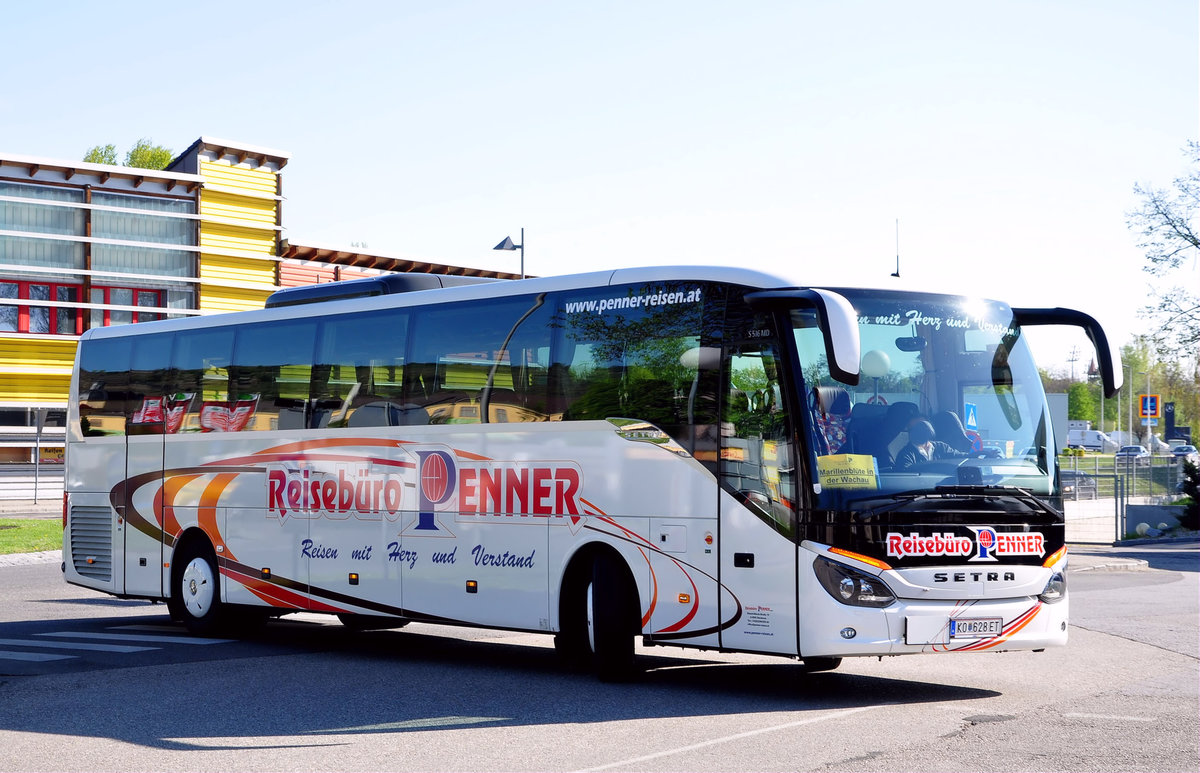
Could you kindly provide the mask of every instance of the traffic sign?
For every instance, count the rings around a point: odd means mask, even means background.
[[[1156,394],[1140,394],[1140,399],[1139,416],[1142,418],[1151,418],[1155,419],[1160,418],[1160,395]]]

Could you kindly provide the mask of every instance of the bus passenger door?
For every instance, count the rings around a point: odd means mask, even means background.
[[[165,365],[170,350],[171,336],[156,335],[134,338],[131,358],[129,415],[126,428],[126,468],[123,507],[118,519],[118,527],[124,534],[124,590],[128,595],[163,596],[163,548],[160,493],[163,480],[164,452],[164,435],[167,424],[168,402]]]
[[[157,435],[127,436],[126,471],[123,504],[118,514],[118,532],[123,533],[124,553],[124,591],[129,595],[162,596],[162,540],[155,499],[162,482],[163,450],[163,435]]]
[[[796,515],[796,485],[791,423],[787,414],[776,346],[766,341],[727,347],[725,360],[726,386],[720,447],[719,556],[722,592],[720,616],[726,626],[721,632],[721,646],[741,650],[795,654],[797,650]]]

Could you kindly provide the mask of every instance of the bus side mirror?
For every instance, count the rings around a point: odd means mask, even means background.
[[[852,386],[859,384],[861,346],[857,314],[848,300],[840,294],[826,290],[811,288],[789,288],[774,290],[765,290],[749,293],[745,297],[746,302],[755,310],[787,310],[795,308],[810,308],[816,310],[823,335],[830,374],[836,380]]]
[[[1123,377],[1122,363],[1119,351],[1111,345],[1103,329],[1097,320],[1084,312],[1057,307],[1055,308],[1013,308],[1014,323],[1022,327],[1041,325],[1068,325],[1082,328],[1094,346],[1098,356],[1100,372],[1105,396],[1110,398],[1116,395],[1122,385]]]

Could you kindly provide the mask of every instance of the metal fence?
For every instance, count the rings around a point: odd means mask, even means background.
[[[1178,488],[1183,479],[1183,462],[1171,456],[1151,456],[1138,459],[1118,459],[1111,455],[1060,456],[1064,489],[1063,508],[1067,522],[1067,541],[1075,543],[1109,543],[1129,536],[1135,524],[1129,524],[1128,509],[1130,505],[1157,505],[1179,498]]]
[[[0,500],[30,500],[35,502],[61,500],[63,491],[64,472],[62,464],[50,465],[17,464],[0,466]]]

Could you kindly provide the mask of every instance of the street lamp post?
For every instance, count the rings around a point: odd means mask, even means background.
[[[524,243],[525,239],[523,226],[520,231],[521,235],[521,244],[514,244],[510,237],[506,236],[504,240],[493,248],[495,250],[504,250],[509,251],[520,250],[520,275],[522,279],[525,278],[524,261]]]
[[[1146,445],[1151,445],[1150,420],[1142,418],[1142,426],[1146,426]],[[1139,376],[1146,376],[1146,395],[1150,394],[1150,371],[1138,371]],[[1138,443],[1142,442],[1141,439],[1142,433],[1138,432]],[[1141,415],[1142,407],[1138,406],[1138,415]],[[1150,453],[1153,454],[1153,449]]]
[[[1132,388],[1130,388],[1127,400],[1128,405],[1127,409],[1128,413],[1128,425],[1127,430],[1131,442],[1134,436],[1133,427],[1134,429],[1133,418],[1133,407]],[[1133,372],[1132,367],[1128,367],[1129,377],[1126,383],[1131,383]]]
[[[1148,418],[1146,421],[1146,443],[1152,455],[1153,453],[1153,430]],[[1150,395],[1150,371],[1145,372],[1139,372],[1139,375],[1146,375],[1146,390],[1145,394]]]

